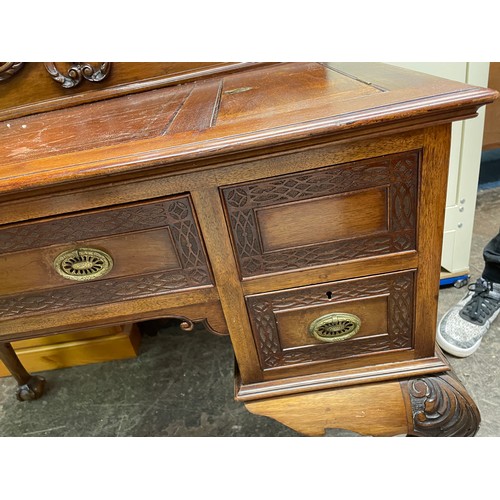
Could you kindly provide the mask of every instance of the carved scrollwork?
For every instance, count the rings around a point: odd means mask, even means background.
[[[449,437],[454,436],[461,437],[474,436],[479,428],[480,416],[478,409],[461,384],[449,375],[410,379],[407,386],[412,412],[411,419],[413,428],[409,435],[433,437]]]
[[[0,82],[8,79],[15,75],[23,66],[25,62],[2,62],[0,65]]]
[[[73,64],[65,75],[58,70],[55,63],[51,62],[46,62],[44,65],[47,71],[55,81],[60,82],[63,88],[73,88],[80,84],[83,79],[93,82],[99,82],[105,79],[109,74],[111,67],[111,62],[103,62],[97,70],[91,64],[78,62]]]
[[[207,318],[192,320],[183,316],[173,315],[169,315],[163,318],[143,321],[137,324],[142,334],[149,336],[154,336],[162,329],[174,324],[180,328],[183,331],[190,333],[198,329],[202,329],[212,334],[219,336],[224,336],[228,335],[227,332],[220,332],[213,329]]]

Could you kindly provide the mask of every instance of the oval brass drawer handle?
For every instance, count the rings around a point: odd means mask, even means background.
[[[101,277],[109,273],[113,266],[113,260],[109,254],[101,250],[90,248],[79,248],[72,250],[63,252],[54,259],[54,269],[63,277],[70,280],[83,281],[93,280]]]
[[[352,314],[346,313],[331,313],[320,317],[310,323],[309,328],[310,335],[319,340],[325,342],[338,342],[346,340],[354,336],[359,331],[361,324],[360,318]]]

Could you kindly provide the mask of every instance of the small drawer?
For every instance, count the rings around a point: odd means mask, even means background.
[[[420,159],[420,150],[411,151],[327,167],[224,187],[222,195],[242,278],[300,269],[388,254],[416,250],[416,225],[417,193]]]
[[[35,314],[115,302],[211,285],[213,280],[189,195],[180,195],[153,201],[56,217],[31,223],[14,225],[0,229],[0,316],[4,319],[12,316]]]
[[[415,271],[405,271],[363,278],[346,280],[274,292],[253,295],[246,298],[250,319],[262,369],[267,370],[286,366],[325,363],[324,371],[331,369],[332,361],[411,349],[413,344],[414,290]]]

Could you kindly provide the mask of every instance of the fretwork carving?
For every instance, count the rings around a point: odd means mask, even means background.
[[[79,241],[137,231],[159,228],[165,226],[184,223],[187,233],[197,234],[197,231],[189,198],[185,196],[167,200],[143,204],[110,210],[98,210],[81,215],[58,217],[33,223],[13,225],[0,231],[0,254],[20,251],[47,246]]]
[[[164,227],[166,231],[170,230],[180,263],[181,269],[122,278],[99,279],[94,282],[79,283],[50,290],[0,297],[0,315],[4,318],[22,314],[26,315],[95,305],[109,302],[168,293],[176,290],[212,284],[212,279],[205,252],[197,227],[189,197],[185,196],[152,203],[70,217],[57,218],[52,220],[13,227],[0,231],[0,254],[65,243],[72,246],[80,240],[86,240],[99,237],[148,229]]]
[[[302,173],[290,174],[260,181],[227,187],[222,192],[226,205],[242,278],[263,274],[322,265],[337,261],[344,261],[414,249],[416,244],[415,226],[416,200],[420,154],[418,150],[345,164],[326,167]],[[274,205],[389,185],[389,230],[381,234],[375,234],[266,253],[262,252],[256,209]]]
[[[172,292],[180,289],[192,287],[193,283],[188,281],[186,273],[180,272],[170,272],[164,272],[124,278],[106,279],[91,282],[77,283],[72,286],[44,291],[8,296],[0,298],[0,315],[4,318],[15,316],[37,314],[41,312],[47,312],[86,307],[129,299],[163,294]]]
[[[410,271],[365,279],[350,280],[280,292],[251,296],[247,298],[247,302],[261,364],[264,369],[293,364],[332,360],[349,356],[374,353],[389,350],[411,348],[413,341],[413,301],[414,273]],[[332,304],[326,293],[331,291],[337,302],[387,295],[388,305],[388,330],[387,335],[351,339],[333,344],[307,345],[307,332],[304,328],[304,347],[287,350],[282,350],[275,312]]]

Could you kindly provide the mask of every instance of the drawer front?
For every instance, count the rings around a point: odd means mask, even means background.
[[[392,155],[275,177],[255,182],[223,187],[222,195],[242,278],[317,266],[416,249],[416,217],[420,151],[411,151]]]
[[[325,363],[325,371],[330,368],[327,363],[337,360],[356,358],[372,354],[411,349],[413,344],[415,271],[405,271],[371,277],[347,280],[249,296],[246,300],[261,366],[265,370],[287,366],[316,363]],[[349,333],[344,320],[345,316],[360,329]],[[311,330],[315,323],[320,326],[318,339],[318,330]],[[322,330],[321,325],[327,325]]]
[[[64,309],[71,309],[173,292],[179,290],[211,285],[213,281],[191,201],[187,194],[165,199],[55,218],[0,229],[0,317],[4,319],[21,314],[35,314]]]

